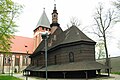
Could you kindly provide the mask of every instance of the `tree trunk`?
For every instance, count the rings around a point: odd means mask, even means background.
[[[110,76],[110,74],[109,70],[110,72],[109,68],[109,66],[110,68],[109,63],[108,53],[106,40],[106,36],[105,33],[103,37],[104,39],[104,43],[106,55],[106,63],[104,64],[108,67],[105,71],[109,74],[107,75]]]
[[[109,66],[109,61],[108,56],[108,52],[106,40],[106,36],[105,33],[103,37],[104,39],[104,43],[106,56],[106,66],[110,67]]]
[[[4,74],[4,61],[5,55],[3,53],[3,61],[2,70],[2,74]]]

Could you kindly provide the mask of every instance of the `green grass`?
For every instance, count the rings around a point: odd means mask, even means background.
[[[116,74],[120,75],[120,72],[112,72],[112,74]]]
[[[23,80],[12,76],[10,76],[0,75],[0,80]]]

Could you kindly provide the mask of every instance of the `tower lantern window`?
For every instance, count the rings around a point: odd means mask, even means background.
[[[42,30],[44,30],[44,27],[42,27]]]
[[[52,15],[55,17],[56,17],[56,15]]]

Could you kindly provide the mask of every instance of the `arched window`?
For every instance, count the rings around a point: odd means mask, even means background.
[[[11,59],[9,56],[5,56],[4,61],[5,65],[6,64],[10,63]]]
[[[69,62],[74,62],[74,54],[75,53],[71,52],[69,54]]]

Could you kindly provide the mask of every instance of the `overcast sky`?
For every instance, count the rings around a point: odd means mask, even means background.
[[[93,16],[95,12],[96,8],[97,6],[98,8],[98,3],[101,2],[103,3],[105,8],[110,8],[112,4],[111,0],[56,0],[55,3],[54,0],[12,0],[14,1],[24,5],[25,6],[22,13],[17,21],[18,27],[19,32],[16,33],[16,35],[28,37],[33,37],[33,31],[35,28],[39,19],[40,18],[43,11],[43,8],[45,8],[45,11],[51,23],[51,17],[52,17],[51,14],[53,10],[54,6],[54,2],[55,4],[56,2],[56,5],[58,13],[58,21],[60,25],[63,30],[67,29],[67,24],[69,24],[71,16],[72,17],[76,17],[80,20],[81,24],[81,27],[86,27],[87,25],[89,29],[89,26],[93,25]],[[119,35],[120,29],[120,28],[117,24],[116,27],[112,29],[112,38],[114,38],[109,41],[109,52],[111,56],[120,56],[120,51],[117,47],[117,40],[120,39]],[[95,37],[96,36],[92,36],[87,33],[86,33],[90,38],[94,39]],[[115,50],[112,50],[113,49]]]

